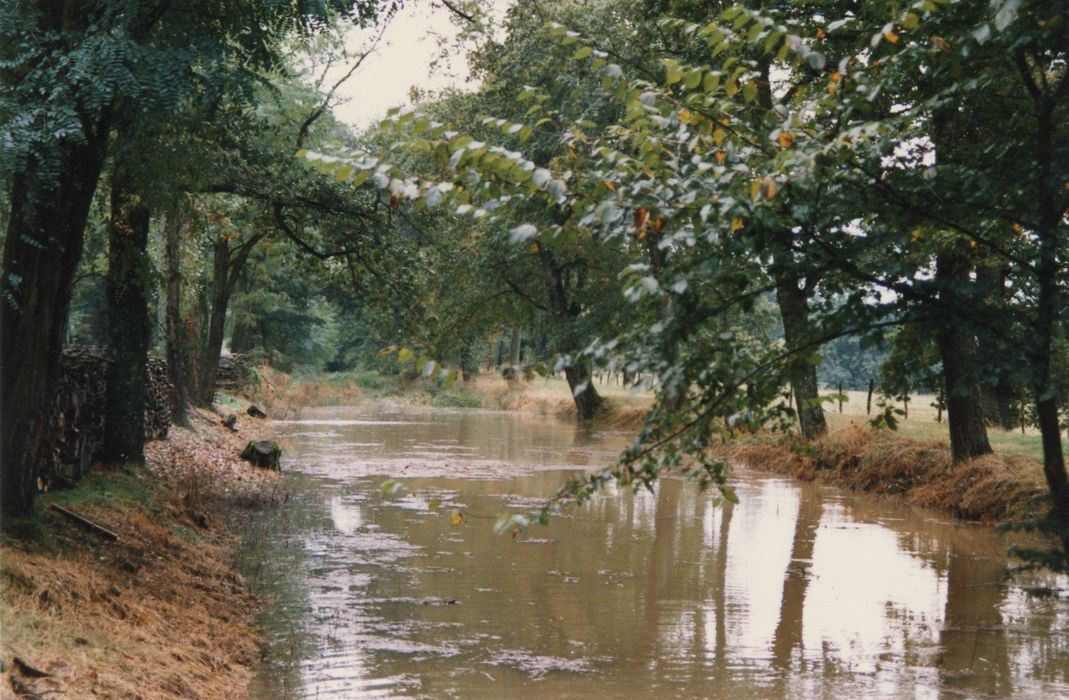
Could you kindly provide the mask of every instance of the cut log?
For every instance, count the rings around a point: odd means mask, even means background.
[[[58,505],[54,503],[50,507],[55,510],[85,529],[110,541],[118,541],[119,537],[117,534],[86,518]]]
[[[266,418],[267,414],[261,409],[257,406],[253,404],[248,407],[247,412],[248,415],[255,418]]]
[[[224,419],[219,422],[233,432],[237,432],[237,428],[236,426],[237,420],[237,416],[234,414],[228,414]]]
[[[259,467],[280,471],[281,448],[277,442],[271,441],[249,441],[241,454],[241,459],[245,460]]]

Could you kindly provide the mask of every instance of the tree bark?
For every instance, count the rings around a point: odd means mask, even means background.
[[[130,165],[120,156],[116,161],[111,184],[111,217],[109,225],[109,262],[105,285],[108,326],[109,359],[105,403],[105,421],[102,450],[103,460],[113,464],[129,463],[144,464],[145,369],[151,332],[148,308],[148,295],[152,271],[147,249],[150,211],[137,191]]]
[[[85,223],[107,151],[107,120],[101,120],[95,133],[87,134],[84,143],[63,143],[56,147],[58,159],[54,181],[33,162],[13,175],[11,189],[11,210],[4,246],[0,326],[3,332],[0,344],[0,511],[5,517],[23,515],[32,509],[38,466],[47,441],[49,415],[58,380],[59,362],[67,325],[72,286],[82,251]]]
[[[510,343],[510,366],[509,381],[514,383],[520,380],[520,375],[521,353],[522,347],[521,343],[522,337],[519,327],[515,327],[511,330]]]
[[[565,368],[565,376],[573,397],[577,412],[577,419],[584,422],[592,420],[605,402],[595,389],[589,364],[577,360],[573,365]],[[578,387],[583,386],[581,390],[576,393]]]
[[[224,337],[226,314],[232,288],[230,277],[230,253],[228,241],[220,236],[215,242],[213,248],[213,273],[210,302],[210,311],[207,338],[201,354],[200,373],[197,400],[200,405],[210,406],[214,400],[219,360]]]
[[[792,354],[787,369],[788,378],[791,384],[798,414],[800,428],[804,438],[811,440],[827,433],[827,424],[819,397],[816,368],[809,360],[808,354]],[[776,278],[776,297],[782,321],[787,349],[793,351],[805,343],[810,332],[809,319],[810,314],[807,293],[800,285],[798,279],[778,272]]]
[[[252,235],[235,248],[231,248],[228,238],[220,236],[213,245],[213,273],[207,336],[203,345],[198,370],[199,385],[196,400],[201,405],[209,407],[214,400],[219,360],[225,335],[226,313],[238,279],[255,245],[267,235],[264,231]],[[265,334],[263,343],[267,348],[267,339]]]
[[[1036,234],[1039,250],[1037,269],[1038,293],[1031,357],[1034,370],[1035,407],[1043,446],[1044,473],[1052,501],[1052,516],[1058,525],[1064,555],[1069,559],[1069,481],[1058,421],[1057,396],[1055,383],[1054,352],[1058,314],[1064,307],[1065,301],[1059,287],[1058,276],[1061,270],[1059,252],[1064,244],[1060,227],[1063,214],[1062,206],[1056,195],[1057,180],[1053,160],[1056,140],[1055,99],[1048,90],[1032,84],[1036,121],[1036,202],[1039,218]]]
[[[573,353],[579,348],[574,326],[580,315],[581,309],[577,303],[569,301],[565,279],[565,272],[555,258],[552,252],[538,245],[538,252],[551,315],[566,326],[562,348],[566,352]],[[577,357],[571,366],[565,368],[565,376],[571,390],[577,413],[577,421],[584,422],[593,419],[604,402],[593,385],[590,364]],[[576,391],[580,386],[584,386],[581,391]]]
[[[975,376],[977,357],[976,341],[970,330],[958,316],[946,318],[937,331],[945,391],[952,460],[957,463],[992,452],[987,433],[979,386]],[[965,300],[958,288],[971,284],[969,278],[971,264],[966,257],[954,250],[938,255],[936,266],[936,281],[940,286],[940,295],[945,300],[964,306]]]
[[[182,207],[176,205],[167,217],[164,230],[165,237],[164,254],[165,276],[165,338],[168,373],[172,388],[173,421],[179,425],[188,425],[187,407],[189,403],[191,382],[187,336],[183,329],[181,312],[182,278],[180,256],[180,243],[183,220]]]

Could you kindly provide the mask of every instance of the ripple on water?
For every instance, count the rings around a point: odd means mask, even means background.
[[[505,666],[514,668],[526,673],[536,680],[552,672],[581,673],[592,673],[596,671],[595,663],[609,663],[611,659],[604,657],[593,658],[585,657],[568,658],[556,656],[540,655],[522,650],[509,649],[500,651],[494,651],[483,663],[496,666]]]
[[[574,470],[600,466],[627,442],[627,436],[594,436],[556,423],[498,415],[419,412],[416,420],[397,412],[371,417],[348,408],[290,426],[295,433],[284,446],[295,497],[272,521],[264,550],[247,559],[265,568],[256,581],[282,581],[270,618],[265,676],[254,697],[512,697],[531,694],[551,697],[748,696],[777,698],[1006,696],[1069,698],[1069,604],[1062,596],[1065,579],[1006,582],[1005,542],[992,533],[844,492],[742,473],[733,478],[741,502],[717,507],[692,485],[668,478],[649,494],[614,488],[535,533],[539,538],[514,542],[490,531],[496,512],[537,508]],[[406,489],[392,498],[381,495],[381,482],[402,479]],[[448,512],[461,507],[471,519],[451,528]],[[1038,600],[1023,587],[1054,593]]]

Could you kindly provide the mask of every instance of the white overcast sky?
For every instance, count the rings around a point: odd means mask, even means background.
[[[429,0],[408,3],[390,22],[374,54],[367,58],[356,73],[338,90],[339,103],[333,108],[338,119],[359,128],[365,127],[382,118],[391,107],[409,104],[408,94],[412,86],[435,91],[450,87],[472,89],[477,86],[469,81],[467,64],[463,55],[452,55],[448,61],[440,61],[433,71],[432,65],[441,52],[440,39],[452,42],[459,32],[446,8]],[[348,37],[347,49],[354,54],[369,44],[374,33],[352,29]],[[328,75],[327,86],[338,79],[348,69],[338,66]],[[507,6],[507,0],[487,0],[491,5],[503,8]]]

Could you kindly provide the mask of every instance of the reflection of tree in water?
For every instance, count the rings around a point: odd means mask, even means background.
[[[809,580],[809,573],[813,558],[815,540],[823,512],[822,498],[811,489],[801,489],[800,500],[791,552],[791,558],[785,575],[779,616],[773,639],[772,652],[772,664],[774,668],[785,671],[790,669],[794,649],[801,650],[803,645],[803,614],[805,606],[805,595]]]
[[[715,613],[715,650],[713,664],[716,679],[724,679],[728,678],[727,663],[726,618],[726,579],[728,552],[728,539],[734,507],[733,503],[729,501],[723,504],[713,584],[713,601]]]
[[[947,569],[947,597],[944,626],[940,634],[942,652],[939,666],[941,682],[948,691],[966,691],[997,695],[1007,695],[1013,692],[1011,671],[1001,608],[1004,601],[1006,565],[1004,559],[972,556],[954,549],[950,552]]]
[[[716,683],[731,685],[732,679],[727,667],[726,614],[726,578],[728,554],[728,538],[734,506],[730,501],[716,507],[708,495],[697,493],[688,483],[666,478],[658,484],[653,539],[645,572],[644,615],[642,625],[646,658],[656,660],[658,677],[665,679],[681,662],[689,668],[685,675],[689,678],[697,665],[711,666]],[[720,528],[715,553],[705,552],[702,528],[692,525],[702,520],[705,508],[721,509]],[[710,566],[681,566],[681,557],[694,556],[703,557],[712,554]],[[679,605],[679,601],[690,601],[677,609],[669,610],[669,606]],[[692,513],[686,506],[692,503],[695,507]],[[710,622],[715,623],[715,631],[710,629]],[[716,639],[708,639],[711,631]],[[665,617],[673,612],[671,620]]]

